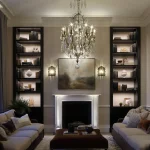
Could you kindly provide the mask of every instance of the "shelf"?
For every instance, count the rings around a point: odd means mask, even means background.
[[[41,32],[41,28],[17,28],[16,30],[19,32],[31,32],[32,31]]]
[[[132,44],[136,43],[136,40],[113,40],[113,44]]]
[[[122,108],[120,109],[125,108],[123,109],[128,108],[137,108],[134,106],[120,106],[122,107],[118,106],[113,106],[113,108]]]
[[[38,78],[17,78],[18,81],[36,81],[34,82],[39,81],[42,79]]]
[[[113,91],[113,93],[136,93],[137,91],[138,90],[134,90],[130,91]]]
[[[117,52],[112,54],[115,56],[134,56],[138,53],[134,52]]]
[[[23,93],[34,94],[39,93],[40,95],[40,91],[17,91],[17,93]]]
[[[33,65],[18,65],[15,67],[20,68],[27,68],[38,69],[42,66],[37,65],[39,66]]]
[[[136,68],[138,66],[136,65],[113,65],[114,68]]]
[[[41,56],[41,52],[26,52],[22,53],[16,53],[17,55],[22,56]]]
[[[137,79],[135,78],[113,78],[113,80],[117,80],[126,81],[133,81]]]
[[[32,41],[30,40],[17,40],[15,41],[21,44],[41,44],[41,40]]]
[[[122,27],[124,28],[119,28],[115,27],[117,28],[113,28],[113,32],[133,32],[137,30],[136,28],[131,28],[133,27],[129,28],[128,27],[126,28]]]

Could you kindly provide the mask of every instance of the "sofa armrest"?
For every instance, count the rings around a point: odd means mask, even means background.
[[[31,123],[37,123],[39,122],[35,119],[30,119],[31,121]]]
[[[124,119],[125,118],[120,118],[116,121],[118,122],[122,122]]]
[[[0,150],[4,150],[3,144],[2,144],[0,140]]]

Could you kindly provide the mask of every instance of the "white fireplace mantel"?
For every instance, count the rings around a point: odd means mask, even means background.
[[[61,94],[53,94],[54,97],[55,95],[55,129],[62,128],[62,102],[65,101],[91,101],[91,113],[92,111],[91,118],[92,122],[91,124],[94,128],[98,128],[98,121],[99,119],[98,114],[99,116],[98,110],[98,106],[99,96],[102,94],[63,94],[65,95]]]

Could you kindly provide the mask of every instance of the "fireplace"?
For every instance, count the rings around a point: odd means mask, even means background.
[[[68,123],[79,122],[86,124],[91,124],[91,101],[63,101],[62,104],[62,128],[68,128]]]
[[[60,95],[56,94],[55,96],[54,94],[55,100],[55,129],[63,128],[63,107],[62,109],[63,105],[63,102],[73,102],[71,101],[80,102],[90,102],[91,104],[91,125],[95,128],[99,128],[98,124],[99,116],[98,108],[99,102],[99,95],[101,94],[95,94],[91,95],[85,94],[76,94]],[[88,116],[90,116],[89,114]]]

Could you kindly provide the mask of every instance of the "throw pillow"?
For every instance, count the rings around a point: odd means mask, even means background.
[[[6,141],[7,140],[7,136],[5,131],[1,126],[0,129],[0,141]]]
[[[136,113],[136,110],[135,109],[130,109],[126,116],[130,117],[130,115],[133,115],[131,114]]]
[[[12,133],[13,132],[16,130],[14,125],[12,121],[13,120],[11,120],[7,122],[2,124],[4,126]]]
[[[31,122],[29,118],[28,114],[25,115],[20,118],[15,117],[11,117],[12,120],[16,128],[17,129],[24,126],[29,125],[31,125]]]
[[[137,128],[138,125],[140,121],[140,117],[139,114],[135,113],[134,112],[131,116],[130,114],[129,120],[127,124],[127,127],[130,128]]]
[[[127,116],[126,115],[122,123],[124,124],[128,124],[129,120],[129,117]]]
[[[139,114],[141,118],[142,119],[146,119],[149,114],[149,112],[147,111],[142,111],[144,112],[140,113]]]
[[[0,124],[0,127],[3,128],[7,135],[11,135],[11,133],[4,125]]]
[[[150,120],[142,119],[138,125],[138,128],[140,128],[146,131],[147,131],[147,130],[150,125]]]

